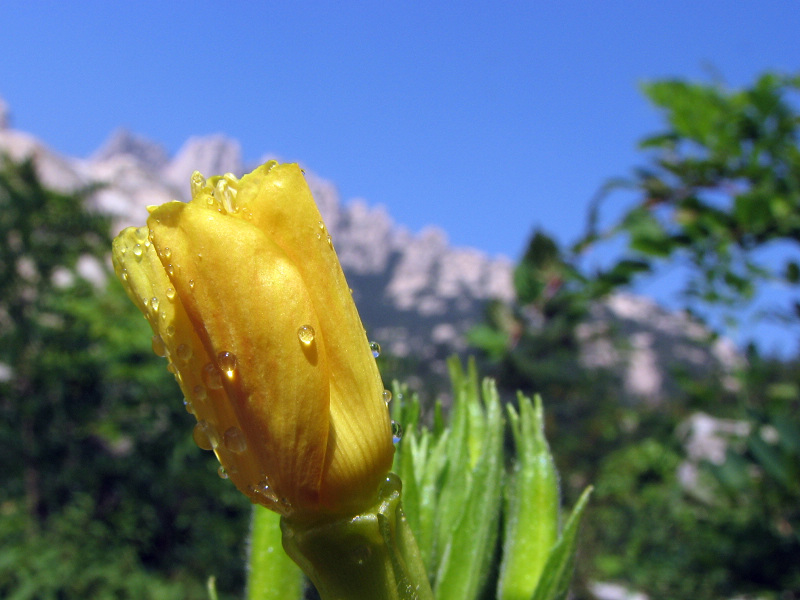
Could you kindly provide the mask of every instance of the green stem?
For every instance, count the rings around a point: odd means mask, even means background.
[[[281,546],[280,515],[262,506],[254,505],[253,510],[248,562],[248,579],[246,596],[247,600],[297,600],[302,598],[303,586],[303,575],[295,563],[286,555]]]
[[[390,473],[379,491],[378,500],[372,508],[356,516],[314,525],[295,523],[285,518],[281,520],[284,549],[310,578],[323,600],[433,600],[433,596],[419,551],[403,512],[400,500],[401,483],[396,475]]]

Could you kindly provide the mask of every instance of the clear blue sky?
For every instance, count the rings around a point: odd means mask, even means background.
[[[385,206],[396,221],[415,231],[430,223],[445,229],[452,243],[518,258],[533,227],[540,226],[567,244],[583,230],[586,204],[605,178],[626,173],[640,160],[635,151],[636,140],[659,128],[659,120],[636,88],[641,81],[672,76],[707,80],[710,72],[733,85],[746,84],[765,69],[800,72],[800,4],[796,1],[704,1],[396,2],[56,2],[3,0],[0,6],[0,93],[11,106],[14,126],[33,133],[64,154],[86,156],[94,151],[120,125],[160,142],[172,153],[190,136],[221,132],[239,141],[249,161],[270,153],[302,164],[336,183],[344,200],[359,197]]]

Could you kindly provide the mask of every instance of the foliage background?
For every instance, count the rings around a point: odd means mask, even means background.
[[[698,314],[723,315],[718,325],[732,324],[730,308],[753,302],[761,290],[780,284],[789,298],[768,315],[796,328],[800,199],[800,157],[795,106],[797,79],[766,75],[744,90],[666,80],[644,89],[664,117],[667,131],[648,137],[643,146],[645,164],[629,178],[610,182],[602,203],[622,198],[630,202],[613,226],[601,230],[596,210],[588,216],[589,234],[574,248],[562,249],[543,232],[536,232],[515,273],[516,303],[488,305],[486,322],[473,331],[472,342],[482,358],[481,373],[494,375],[509,400],[517,389],[541,393],[547,406],[548,434],[559,469],[566,503],[571,506],[587,482],[597,487],[584,522],[575,595],[589,599],[595,581],[613,581],[656,598],[800,598],[800,359],[778,359],[747,350],[735,390],[720,384],[723,374],[709,371],[704,378],[675,373],[681,389],[654,407],[621,400],[619,373],[582,367],[577,331],[593,302],[673,263],[691,273],[685,292],[686,306]],[[3,161],[0,175],[0,323],[0,470],[4,492],[0,507],[0,596],[7,598],[206,598],[205,579],[215,575],[221,597],[240,597],[249,506],[230,484],[216,477],[217,461],[191,442],[191,425],[171,376],[151,350],[149,331],[116,282],[82,276],[87,261],[103,268],[110,243],[107,220],[85,208],[83,195],[67,196],[42,188],[31,165]],[[685,421],[696,412],[747,423],[749,433],[730,440],[724,462],[698,462],[696,484],[688,486],[678,477],[687,460]],[[608,239],[627,248],[617,263],[595,272],[583,268],[582,254]]]

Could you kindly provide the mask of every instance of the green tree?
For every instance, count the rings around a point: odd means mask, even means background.
[[[216,574],[221,593],[240,595],[243,582],[243,546],[250,505],[230,484],[216,476],[217,462],[191,442],[192,419],[182,407],[172,378],[154,352],[140,316],[116,281],[104,278],[106,257],[110,247],[109,219],[88,209],[83,195],[60,194],[42,186],[31,163],[15,164],[4,159],[0,165],[0,236],[7,242],[0,246],[0,469],[3,498],[0,508],[0,538],[4,539],[0,567],[0,596],[7,598],[206,598],[205,579]],[[82,277],[77,265],[93,260],[100,277],[91,282]]]
[[[800,561],[799,491],[800,437],[798,360],[763,359],[752,351],[738,374],[738,390],[725,386],[719,372],[679,376],[680,390],[657,408],[624,404],[614,373],[587,370],[581,363],[578,330],[591,303],[665,267],[682,267],[688,275],[682,295],[696,314],[723,309],[730,322],[768,286],[779,284],[789,291],[786,303],[771,315],[796,325],[799,316],[797,244],[800,240],[800,117],[794,107],[800,79],[767,74],[741,91],[681,81],[659,81],[643,87],[646,95],[664,115],[668,131],[646,138],[641,146],[648,159],[629,179],[611,179],[590,208],[588,234],[567,253],[537,231],[514,273],[516,300],[510,305],[491,303],[485,323],[473,330],[471,340],[494,364],[500,385],[543,392],[555,421],[552,438],[555,456],[597,484],[597,498],[586,519],[579,573],[582,580],[615,580],[655,598],[714,597],[754,594],[769,598],[798,596],[800,587],[794,566]],[[750,435],[729,441],[727,459],[721,464],[700,462],[698,484],[689,486],[679,476],[679,468],[688,458],[680,434],[682,421],[697,410],[747,423]],[[610,266],[592,273],[581,267],[585,254],[602,243],[623,241],[624,249]],[[600,210],[613,199],[624,204],[619,218],[609,225]]]
[[[663,113],[667,130],[643,139],[640,148],[649,155],[647,163],[636,169],[632,178],[610,180],[590,210],[588,233],[575,247],[582,252],[602,241],[621,236],[627,240],[627,251],[621,261],[635,261],[642,268],[630,272],[629,282],[639,272],[649,272],[665,262],[687,266],[689,275],[682,291],[690,307],[705,310],[711,305],[728,309],[727,316],[733,318],[736,310],[752,301],[758,289],[766,283],[783,283],[793,289],[793,298],[773,315],[796,323],[800,313],[797,291],[800,275],[797,253],[800,235],[800,116],[796,110],[800,78],[765,73],[752,86],[733,90],[721,86],[674,80],[657,81],[643,86],[644,94]],[[611,198],[634,198],[621,217],[609,226],[601,226],[600,208]],[[619,274],[620,261],[612,269],[596,274],[600,281]]]

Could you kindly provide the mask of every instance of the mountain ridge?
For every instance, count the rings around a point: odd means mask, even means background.
[[[505,257],[494,257],[474,248],[451,248],[444,231],[430,226],[415,234],[394,222],[385,207],[357,199],[342,203],[335,185],[305,168],[306,178],[335,245],[370,338],[379,342],[387,354],[410,362],[421,371],[415,380],[420,386],[428,373],[446,376],[445,357],[455,352],[463,354],[467,349],[465,333],[482,319],[486,301],[496,298],[510,303],[514,297],[512,261]],[[190,138],[172,158],[158,143],[121,128],[111,133],[107,141],[86,159],[61,156],[31,135],[11,128],[7,105],[0,100],[0,151],[16,161],[32,159],[44,184],[65,192],[96,187],[89,200],[96,208],[111,215],[116,229],[143,223],[146,206],[174,200],[189,200],[189,177],[195,169],[207,176],[229,172],[239,176],[256,165],[245,164],[239,143],[221,134]],[[681,313],[667,311],[648,299],[618,293],[594,309],[592,321],[581,331],[585,341],[584,363],[588,366],[609,366],[622,370],[627,393],[655,403],[662,398],[669,379],[668,359],[676,359],[694,369],[705,369],[712,363],[731,369],[739,358],[729,341],[720,339],[712,349],[705,347],[708,332]],[[627,351],[609,344],[603,337],[610,321],[622,326],[631,345]],[[260,162],[276,157],[266,154]]]

